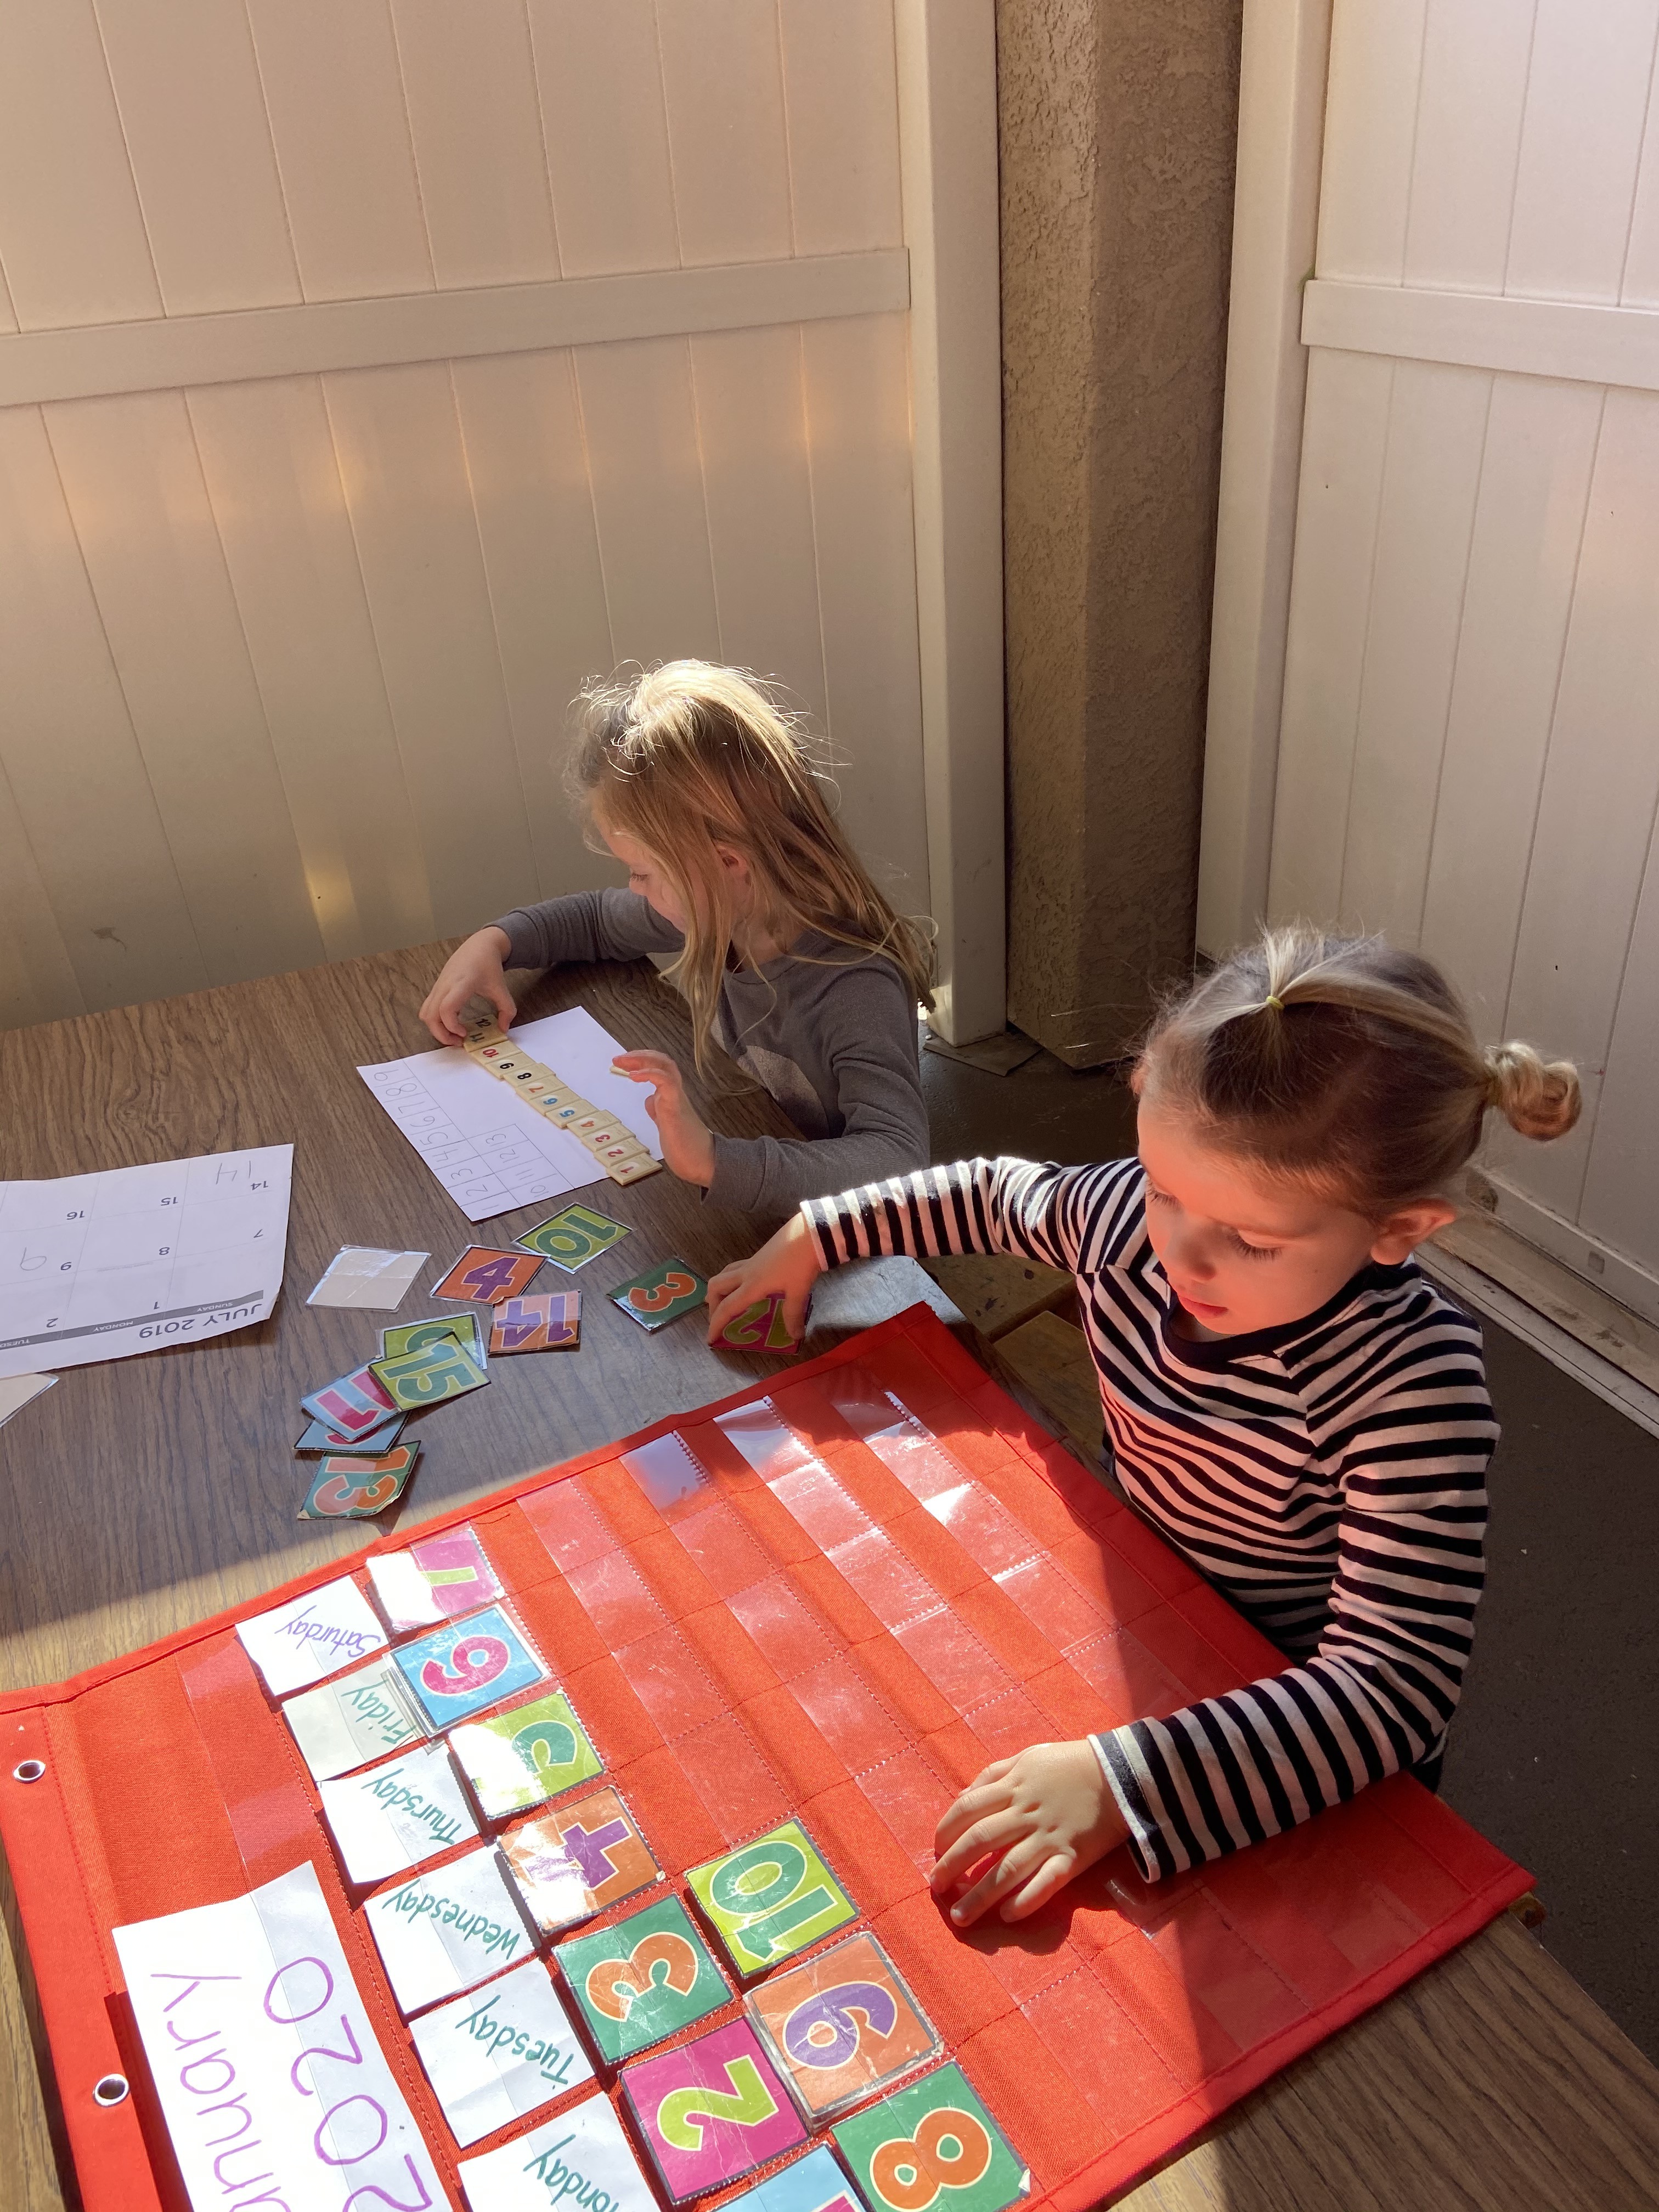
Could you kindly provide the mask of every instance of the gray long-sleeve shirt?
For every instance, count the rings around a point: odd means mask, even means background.
[[[892,963],[879,956],[856,959],[831,939],[807,932],[787,953],[755,969],[728,969],[721,986],[716,1036],[726,1053],[769,1091],[803,1133],[803,1141],[714,1136],[714,1174],[707,1196],[722,1207],[761,1213],[786,1213],[803,1200],[910,1172],[927,1164],[930,1136],[920,1079],[916,1009],[909,987]],[[566,896],[507,915],[496,924],[510,939],[507,965],[537,969],[571,961],[629,958],[678,952],[684,937],[636,892],[608,889]]]

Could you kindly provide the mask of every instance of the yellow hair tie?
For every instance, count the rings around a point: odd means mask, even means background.
[[[1277,994],[1269,994],[1264,1002],[1265,1006],[1280,1012],[1285,1011],[1284,1003]]]

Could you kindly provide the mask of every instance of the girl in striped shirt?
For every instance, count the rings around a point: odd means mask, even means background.
[[[795,1328],[821,1270],[882,1253],[1006,1252],[1073,1271],[1122,1490],[1158,1530],[1285,1653],[1285,1668],[1243,1688],[1071,1743],[1040,1743],[988,1766],[941,1820],[933,1886],[962,1926],[998,1905],[1004,1920],[1022,1918],[1106,1851],[1127,1840],[1145,1878],[1154,1881],[1288,1828],[1389,1773],[1413,1770],[1432,1787],[1462,1684],[1483,1575],[1486,1468],[1496,1440],[1477,1326],[1426,1281],[1411,1257],[1420,1241],[1455,1218],[1456,1186],[1493,1108],[1524,1136],[1548,1139],[1573,1127],[1580,1098],[1575,1071],[1516,1042],[1481,1049],[1453,990],[1431,963],[1371,939],[1343,939],[1302,928],[1267,933],[1160,1013],[1135,1064],[1139,1158],[1081,1168],[975,1159],[808,1202],[760,1252],[710,1282],[711,1334],[757,1297],[781,1291]]]

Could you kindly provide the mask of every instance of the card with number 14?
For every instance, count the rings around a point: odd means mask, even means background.
[[[493,1310],[489,1350],[492,1354],[525,1352],[558,1348],[577,1349],[580,1340],[580,1294],[551,1292],[508,1299]]]

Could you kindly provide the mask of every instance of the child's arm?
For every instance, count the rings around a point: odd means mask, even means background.
[[[1133,1201],[1138,1163],[1133,1160],[1066,1168],[1006,1158],[970,1160],[806,1202],[759,1252],[715,1276],[709,1284],[710,1341],[729,1319],[763,1296],[782,1292],[787,1318],[799,1334],[812,1281],[826,1268],[876,1256],[975,1251],[1006,1253],[1072,1270],[1109,1260],[1116,1239],[1139,1218]]]
[[[420,1018],[440,1044],[454,1045],[462,1042],[465,1009],[475,996],[489,1001],[503,1029],[510,1027],[517,1009],[503,979],[506,967],[544,969],[566,962],[630,958],[678,951],[684,942],[681,933],[661,918],[639,894],[614,888],[570,895],[513,912],[468,938],[448,960],[420,1010]]]

